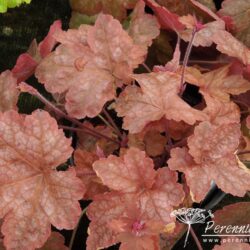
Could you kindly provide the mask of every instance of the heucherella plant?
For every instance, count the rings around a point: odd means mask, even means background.
[[[30,0],[0,0],[0,13],[4,13],[7,12],[8,7],[9,8],[14,8],[19,6],[23,3],[29,4],[32,1]]]
[[[241,27],[238,12],[245,18],[241,4],[237,1],[225,0],[219,13],[205,6],[209,1],[189,0],[184,9],[181,0],[175,1],[175,8],[167,1],[142,0],[116,1],[86,0],[82,9],[89,15],[94,15],[94,25],[81,24],[77,29],[62,30],[59,19],[52,24],[46,37],[38,44],[34,39],[28,50],[19,56],[13,68],[0,73],[0,202],[1,236],[0,249],[17,250],[51,249],[56,250],[68,249],[59,233],[51,232],[51,228],[74,230],[68,248],[73,249],[76,232],[82,217],[86,214],[89,220],[87,241],[82,243],[82,249],[93,250],[107,248],[116,244],[122,250],[150,250],[171,249],[187,229],[181,222],[189,226],[184,245],[188,246],[189,230],[198,248],[203,248],[191,224],[204,224],[213,216],[211,211],[204,208],[202,204],[214,183],[222,192],[243,198],[250,189],[250,172],[247,166],[250,160],[250,53],[245,36],[236,34],[235,26]],[[249,204],[240,202],[228,206],[221,212],[215,212],[215,224],[222,217],[219,225],[242,222],[242,214],[249,214]],[[34,110],[30,115],[20,111],[21,99],[31,95],[39,102],[41,109]],[[173,48],[172,58],[161,64],[165,43],[164,37],[170,39],[168,48]],[[234,241],[233,248],[248,249],[248,245]],[[83,210],[80,205],[79,200],[91,201]],[[38,79],[37,85],[28,81],[33,75]],[[15,6],[13,1],[5,2],[5,8]],[[228,249],[226,245],[219,245],[214,249]],[[79,0],[70,2],[75,7]],[[245,1],[246,6],[250,7],[249,1]]]

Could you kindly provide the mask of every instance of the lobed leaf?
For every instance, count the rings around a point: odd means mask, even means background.
[[[177,121],[184,121],[188,124],[193,124],[198,120],[203,120],[207,117],[202,112],[191,107],[184,101],[179,96],[181,77],[180,75],[172,72],[159,72],[155,73],[133,75],[133,77],[139,84],[141,88],[134,86],[127,87],[117,100],[116,105],[116,110],[119,116],[124,116],[123,128],[128,129],[131,133],[135,133],[139,132],[150,122],[159,120],[163,117]]]
[[[38,248],[42,246],[50,235],[52,224],[59,229],[73,229],[77,222],[81,211],[78,201],[82,196],[84,188],[81,182],[77,177],[73,169],[63,172],[57,172],[56,167],[66,161],[70,156],[72,152],[71,143],[70,139],[65,138],[62,130],[58,130],[56,121],[50,117],[48,113],[44,111],[36,111],[28,116],[23,116],[14,111],[9,111],[0,115],[0,162],[1,166],[0,171],[0,215],[4,220],[2,227],[2,232],[4,236],[4,245],[9,249],[21,249],[26,250]]]
[[[89,228],[89,236],[87,242],[87,249],[105,248],[121,241],[121,249],[129,249],[134,243],[137,249],[144,249],[146,243],[153,247],[152,249],[159,249],[159,233],[164,230],[164,225],[173,223],[173,219],[170,214],[174,207],[182,202],[184,195],[181,185],[177,183],[177,175],[166,167],[155,171],[153,168],[153,163],[151,159],[145,156],[145,153],[135,148],[129,148],[122,157],[110,156],[106,159],[100,159],[92,165],[97,174],[102,180],[112,191],[94,197],[94,201],[90,204],[87,214],[91,221]]]
[[[235,36],[247,46],[249,47],[250,45],[250,40],[249,36],[250,28],[249,21],[250,1],[248,0],[242,1],[238,1],[236,2],[232,0],[226,0],[222,2],[222,7],[218,12],[219,15],[226,18],[230,17],[232,21],[232,25],[231,30]]]
[[[141,45],[136,44],[133,40],[123,28],[119,22],[109,15],[100,14],[97,19],[93,27],[86,25],[80,26],[78,30],[69,30],[66,32],[57,32],[55,38],[62,43],[57,49],[42,61],[36,71],[36,76],[40,82],[45,84],[45,88],[52,93],[66,93],[65,97],[66,101],[65,107],[69,114],[77,118],[92,117],[96,116],[101,110],[104,104],[115,97],[115,89],[125,83],[129,83],[131,79],[130,75],[137,66],[142,63],[147,52],[145,48],[145,44]],[[152,42],[150,40],[158,34],[158,26],[153,24],[152,33],[146,40],[147,46]],[[144,34],[137,34],[139,40]],[[140,15],[144,16],[141,9]],[[145,16],[151,20],[153,18]]]

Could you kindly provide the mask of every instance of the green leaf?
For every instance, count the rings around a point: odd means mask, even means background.
[[[97,15],[90,16],[83,14],[82,14],[78,12],[72,11],[72,13],[69,26],[72,29],[77,28],[82,24],[94,25],[95,21],[96,21]]]
[[[23,3],[27,3],[28,4],[32,1],[30,0],[0,0],[0,13],[4,13],[7,12],[8,7],[9,8],[13,8],[19,6]]]

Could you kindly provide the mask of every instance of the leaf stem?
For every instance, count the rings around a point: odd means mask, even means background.
[[[184,91],[185,91],[186,85],[184,81],[185,70],[187,66],[188,61],[190,56],[193,44],[193,43],[197,30],[198,29],[194,28],[191,35],[191,40],[189,41],[188,46],[186,50],[183,62],[181,77],[180,90],[180,95],[181,97]]]
[[[240,111],[241,114],[246,114],[250,113],[250,110],[246,110],[244,111]]]
[[[86,212],[87,211],[87,207],[83,209],[81,213],[80,217],[77,224],[72,233],[71,240],[70,238],[69,250],[73,250],[72,249],[74,242],[75,237],[80,224],[82,218]]]
[[[96,137],[101,137],[114,142],[118,144],[120,144],[119,141],[117,141],[103,134],[98,132],[93,129],[86,126],[76,119],[71,117],[58,108],[54,105],[42,95],[34,88],[31,86],[24,83],[20,88],[22,92],[27,92],[35,96],[42,102],[50,109],[54,111],[59,117],[64,118],[70,121],[74,124],[86,131],[85,132],[90,134]],[[69,130],[73,130],[73,128],[69,127],[72,128]]]
[[[95,134],[90,131],[86,131],[85,128],[77,128],[68,126],[60,125],[59,124],[59,128],[66,130],[78,132],[85,132],[89,134],[98,138],[102,138],[102,137]]]
[[[250,150],[245,150],[247,151],[241,151],[236,154],[238,155],[249,154],[250,152]]]
[[[100,114],[97,116],[102,120],[105,125],[111,129],[116,133],[117,133],[113,126],[104,118],[106,117],[104,117]]]
[[[144,63],[142,63],[142,66],[146,69],[148,73],[151,73],[152,72],[150,68]]]
[[[219,61],[213,61],[199,60],[189,60],[188,62],[192,64],[210,64],[208,65],[212,64],[210,65],[219,64],[227,64],[227,62]],[[184,64],[184,61],[181,61],[180,64]]]
[[[106,117],[107,118],[109,122],[112,126],[116,132],[119,137],[122,138],[122,134],[114,121],[110,115],[106,110],[107,109],[103,108],[103,112]]]
[[[244,106],[248,108],[248,106],[245,102],[235,99],[233,99],[233,103],[234,102],[237,104]]]
[[[193,229],[190,224],[190,231],[193,238],[199,250],[203,250],[203,248],[200,242]]]

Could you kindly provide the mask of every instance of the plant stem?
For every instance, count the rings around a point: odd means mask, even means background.
[[[93,133],[90,131],[86,131],[85,128],[77,128],[61,125],[59,125],[59,128],[66,130],[78,132],[84,132],[89,134],[93,136],[98,138],[102,138],[103,137],[98,135],[94,133]],[[114,142],[116,142],[115,140]]]
[[[150,68],[144,63],[142,63],[142,66],[146,69],[148,73],[151,73],[152,72]]]
[[[58,108],[49,101],[36,90],[36,89],[29,85],[25,84],[22,84],[20,88],[22,92],[27,92],[35,96],[42,102],[50,109],[54,111],[59,117],[64,118],[72,122],[72,123],[85,130],[85,132],[97,137],[101,137],[111,141],[113,141],[119,144],[120,144],[119,142],[113,139],[86,126],[76,119],[71,117]]]
[[[99,113],[98,117],[103,121],[105,125],[111,129],[116,133],[117,133],[113,126],[101,115]]]
[[[199,250],[203,250],[203,247],[202,247],[200,242],[193,229],[190,224],[190,231],[193,238]]]
[[[72,250],[73,245],[76,234],[82,218],[86,212],[87,211],[87,207],[83,209],[77,224],[73,231],[70,241],[69,248],[69,250]]]
[[[247,111],[241,111],[240,113],[242,114],[246,114],[250,113],[250,110],[245,110]]]
[[[235,99],[233,99],[233,103],[234,102],[237,104],[244,106],[248,108],[248,105],[245,103],[239,100]]]
[[[195,27],[192,32],[191,39],[189,42],[188,46],[186,50],[183,62],[181,77],[180,92],[180,96],[182,96],[182,95],[185,90],[186,84],[184,82],[185,69],[187,65],[192,48],[194,39],[195,37],[195,33],[196,35],[197,30]]]
[[[227,62],[219,61],[213,61],[199,60],[189,60],[188,62],[192,64],[210,64],[208,65],[212,64],[210,65],[219,64],[227,64]],[[184,61],[181,61],[180,64],[184,64]]]
[[[250,150],[245,150],[247,151],[241,151],[236,154],[238,155],[249,154],[250,152]]]
[[[109,122],[112,126],[116,132],[119,137],[122,138],[122,134],[116,124],[113,120],[112,118],[106,110],[107,109],[103,108],[103,112],[106,117],[107,118]]]

